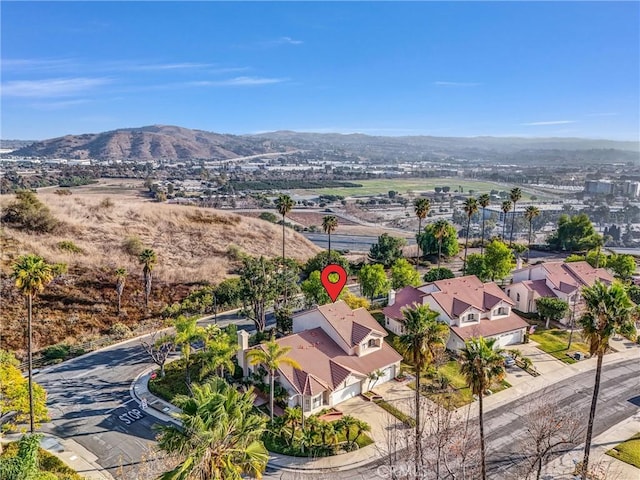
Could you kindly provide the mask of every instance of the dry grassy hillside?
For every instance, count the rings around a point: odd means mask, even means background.
[[[24,304],[9,277],[11,264],[19,254],[37,253],[50,262],[66,262],[70,271],[48,287],[36,303],[36,341],[40,347],[83,334],[97,335],[106,331],[117,320],[133,326],[146,317],[157,316],[164,304],[179,301],[202,281],[216,284],[230,275],[236,264],[233,253],[234,248],[251,255],[278,256],[281,252],[282,231],[280,227],[258,219],[246,218],[231,213],[194,207],[152,203],[134,196],[102,195],[77,192],[69,196],[60,196],[53,193],[40,193],[38,197],[61,223],[55,234],[38,235],[4,227],[1,232],[2,264],[2,281],[1,290],[3,327],[2,346],[17,349],[22,345],[22,321],[27,313]],[[126,251],[135,249],[136,245],[156,250],[158,262],[153,272],[152,308],[150,313],[144,312],[141,269],[136,257]],[[299,260],[305,260],[319,251],[317,247],[292,230],[286,229],[287,254]],[[124,314],[118,319],[115,311],[114,268],[124,266],[130,272],[123,297]],[[77,253],[70,253],[59,248],[60,241],[69,241],[82,250]],[[2,204],[12,201],[11,196],[0,199]]]

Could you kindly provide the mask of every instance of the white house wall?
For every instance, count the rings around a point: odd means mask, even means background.
[[[530,307],[529,303],[531,291],[522,283],[513,283],[507,287],[508,295],[511,300],[515,302],[514,308],[519,311],[526,313],[535,312],[535,304]],[[518,293],[520,298],[518,301]]]

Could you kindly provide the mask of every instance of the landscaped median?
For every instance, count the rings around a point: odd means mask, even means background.
[[[608,455],[640,469],[640,433],[637,433],[632,437],[616,446],[612,449],[606,452]]]

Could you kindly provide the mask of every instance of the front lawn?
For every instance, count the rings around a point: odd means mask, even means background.
[[[640,433],[637,434],[608,451],[607,454],[613,457],[631,465],[637,468],[640,468]]]
[[[574,331],[570,350],[567,349],[568,341],[570,332],[563,329],[550,329],[538,328],[534,334],[529,335],[530,339],[538,343],[541,350],[564,362],[569,364],[576,363],[575,359],[566,354],[578,351],[588,355],[589,353],[589,345],[585,343],[581,334],[579,331]]]

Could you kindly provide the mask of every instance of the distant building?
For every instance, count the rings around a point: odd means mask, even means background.
[[[584,192],[588,194],[599,195],[606,195],[614,193],[614,184],[609,180],[586,180],[585,183]]]

